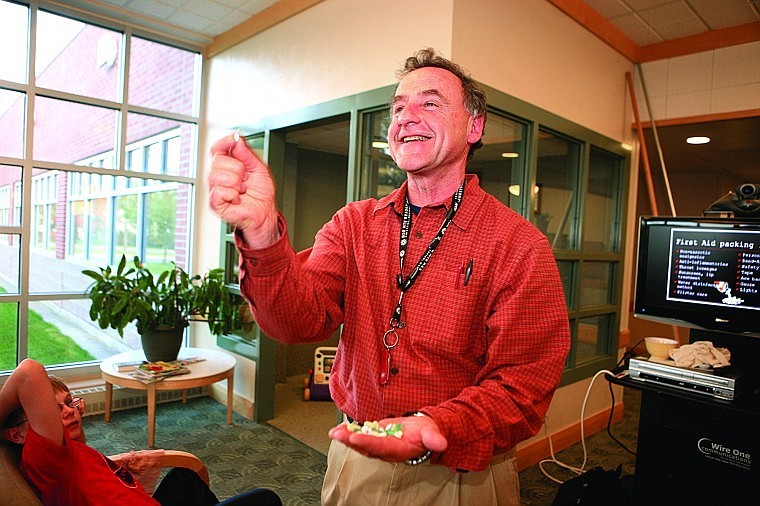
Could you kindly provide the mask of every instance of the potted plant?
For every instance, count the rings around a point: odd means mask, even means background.
[[[206,320],[213,335],[220,335],[241,327],[243,323],[241,308],[244,304],[242,297],[230,291],[224,280],[224,270],[220,268],[211,270],[204,276],[197,275],[191,276],[174,263],[174,268],[160,273],[157,278],[135,255],[132,266],[127,267],[127,257],[123,255],[115,271],[110,266],[102,267],[97,271],[85,269],[81,273],[93,279],[93,283],[85,290],[91,301],[90,316],[102,329],[113,328],[123,337],[124,328],[133,321],[141,338],[147,360],[175,360],[181,344],[185,327],[193,320]],[[153,352],[154,346],[160,350]]]

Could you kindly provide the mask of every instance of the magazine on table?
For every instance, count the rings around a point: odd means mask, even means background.
[[[150,362],[144,361],[135,365],[133,372],[129,375],[145,383],[151,383],[161,381],[166,378],[178,375],[189,374],[191,371],[187,366],[191,364],[206,360],[200,357],[192,357],[173,361],[158,361]]]

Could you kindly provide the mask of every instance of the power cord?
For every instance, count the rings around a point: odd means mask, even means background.
[[[545,476],[557,483],[562,483],[565,481],[555,478],[544,469],[544,463],[551,463],[567,469],[578,475],[582,474],[587,460],[587,452],[585,442],[584,422],[586,403],[592,387],[597,377],[604,373],[613,374],[609,370],[599,370],[592,378],[591,382],[588,387],[581,407],[580,422],[581,441],[583,454],[583,460],[580,468],[574,467],[564,463],[558,460],[554,453],[553,445],[548,427],[548,417],[545,419],[544,424],[549,444],[551,458],[539,461],[539,468]]]
[[[636,452],[631,450],[615,436],[612,434],[611,429],[612,419],[614,414],[615,398],[612,383],[608,382],[608,387],[610,395],[612,402],[609,416],[608,418],[606,431],[610,438],[614,441],[623,449],[630,454],[634,456],[636,455]]]
[[[617,375],[621,373],[628,368],[628,361],[635,355],[635,351],[644,341],[644,339],[641,339],[632,347],[625,352],[619,361],[615,366],[612,371],[613,375]]]
[[[585,441],[585,430],[584,426],[585,414],[585,410],[589,395],[596,379],[603,374],[608,374],[612,376],[617,376],[622,374],[625,369],[624,363],[629,358],[631,353],[641,341],[629,351],[625,353],[614,369],[616,372],[605,370],[600,370],[593,376],[585,394],[581,409],[580,420],[581,443],[582,445],[583,459],[580,467],[575,467],[559,461],[555,455],[550,432],[548,426],[548,416],[544,421],[544,427],[550,450],[550,458],[539,461],[539,468],[544,475],[551,480],[557,483],[564,483],[564,481],[554,477],[544,468],[544,464],[551,463],[569,470],[577,475],[583,474],[588,456]],[[630,450],[615,437],[612,434],[610,428],[612,419],[614,412],[614,394],[611,383],[609,386],[612,402],[612,406],[607,424],[607,432],[613,440],[621,446],[626,451],[634,455],[636,454]]]

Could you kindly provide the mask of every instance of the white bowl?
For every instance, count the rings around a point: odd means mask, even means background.
[[[679,343],[677,340],[660,337],[646,337],[645,342],[646,348],[650,355],[650,357],[659,360],[665,360],[669,359],[669,351],[676,348]]]

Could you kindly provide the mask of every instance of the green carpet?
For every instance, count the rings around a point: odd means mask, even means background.
[[[252,422],[235,413],[232,426],[226,425],[226,406],[208,397],[189,399],[185,406],[180,401],[158,405],[156,420],[156,447],[189,451],[203,460],[210,472],[212,488],[220,500],[257,486],[268,488],[279,494],[285,505],[319,505],[322,480],[326,467],[326,456],[270,425]],[[144,407],[112,413],[112,423],[104,423],[102,415],[86,417],[85,424],[89,444],[107,455],[146,447],[147,436],[147,412]],[[634,473],[635,458],[612,439],[605,430],[586,438],[587,459],[584,470],[597,466],[612,470],[622,463],[624,475]],[[520,473],[522,506],[547,506],[551,504],[559,485],[550,479],[535,465]],[[639,393],[625,389],[625,418],[611,427],[612,434],[630,449],[635,451],[638,423]],[[572,467],[580,467],[583,462],[583,446],[579,443],[555,454],[558,460]],[[549,464],[543,467],[554,477],[564,481],[575,475],[569,470]]]
[[[199,457],[209,469],[212,489],[221,500],[252,488],[261,487],[273,490],[279,494],[284,505],[319,505],[322,480],[326,467],[326,456],[269,425],[254,423],[234,412],[232,426],[226,425],[226,407],[208,397],[189,399],[185,406],[180,402],[164,403],[157,406],[155,446],[161,448],[189,451]],[[147,419],[146,408],[114,412],[110,423],[105,422],[102,415],[87,417],[84,422],[88,444],[106,454],[114,454],[147,447]]]

